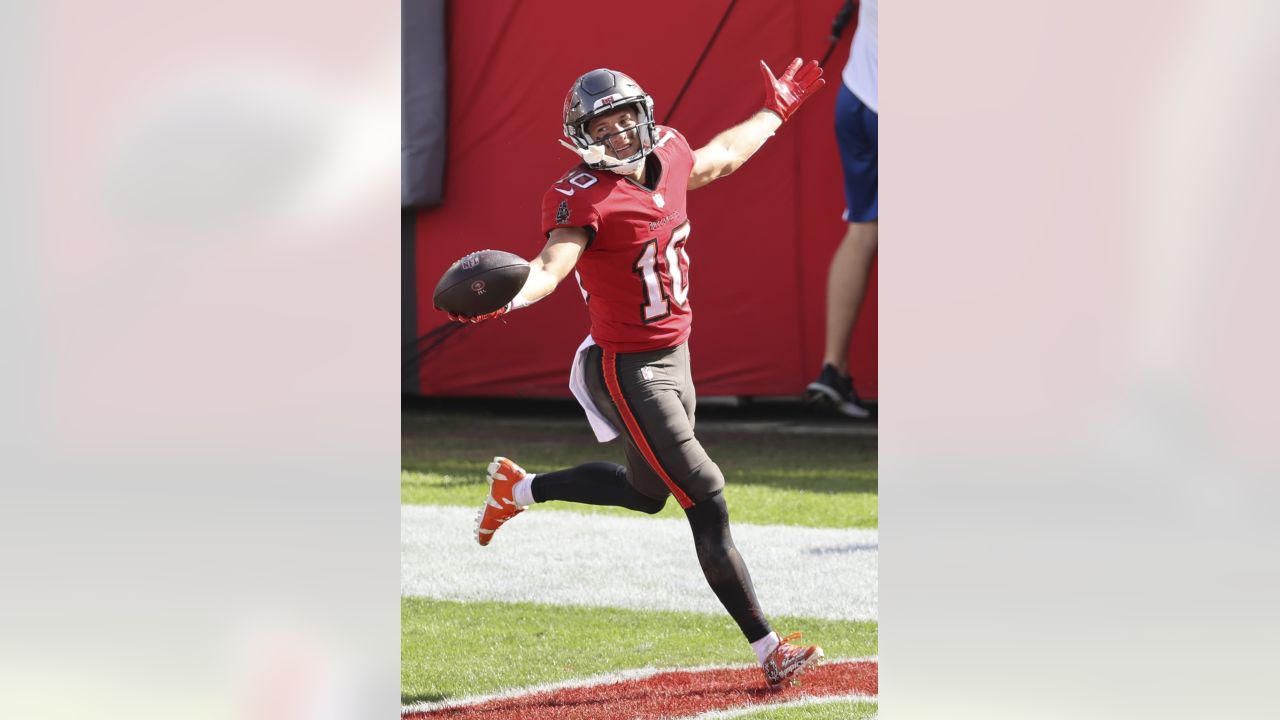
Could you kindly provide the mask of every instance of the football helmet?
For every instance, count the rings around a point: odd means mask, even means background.
[[[564,101],[564,135],[574,144],[562,143],[579,154],[590,168],[611,171],[621,174],[630,174],[636,171],[655,147],[657,133],[654,119],[652,98],[630,77],[618,71],[602,68],[586,73],[575,80]],[[600,142],[589,135],[588,126],[594,117],[628,106],[633,105],[637,115],[636,133],[639,140],[639,150],[627,158],[615,158],[607,154]]]

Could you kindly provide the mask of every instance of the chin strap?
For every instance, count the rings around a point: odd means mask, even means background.
[[[608,154],[603,145],[598,144],[592,145],[585,149],[581,149],[561,139],[559,143],[580,157],[586,163],[591,166],[602,165],[606,169],[619,174],[628,175],[635,172],[640,166],[644,159],[643,157],[626,163]]]

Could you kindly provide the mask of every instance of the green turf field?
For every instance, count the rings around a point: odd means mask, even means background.
[[[461,602],[402,597],[402,702],[434,701],[590,676],[619,669],[751,663],[753,658],[731,618],[688,613],[555,606],[527,603]],[[879,525],[875,435],[758,433],[736,430],[722,419],[706,430],[700,421],[699,438],[727,476],[726,495],[734,522],[836,528],[875,528]],[[597,460],[623,462],[619,444],[596,444],[584,419],[570,414],[497,416],[490,408],[470,412],[452,405],[447,411],[407,410],[402,414],[402,503],[478,507],[486,494],[485,469],[493,455],[510,456],[531,472],[545,471]],[[771,617],[779,630],[800,629],[823,645],[830,659],[877,655],[878,623]],[[809,720],[874,717],[876,704],[843,702],[762,710],[742,717],[764,720]],[[620,509],[549,503],[538,508],[649,517]],[[683,518],[678,505],[670,499],[660,517]]]
[[[843,702],[815,705],[769,709],[736,716],[735,720],[864,720],[876,717],[877,703]]]
[[[754,659],[731,618],[703,614],[599,608],[564,607],[526,603],[466,603],[402,597],[402,701],[437,700],[464,694],[477,694],[630,668],[746,664]],[[877,654],[877,623],[778,617],[771,619],[778,628],[803,628],[807,637],[819,638],[829,658],[867,657]]]
[[[871,528],[879,526],[875,437],[759,433],[700,429],[698,437],[727,478],[725,495],[734,521],[762,524],[788,524],[814,527]],[[619,443],[598,444],[583,421],[561,419],[537,424],[524,418],[510,419],[419,413],[405,416],[402,446],[402,503],[479,506],[487,492],[485,469],[494,455],[510,457],[530,472],[550,471],[598,460],[625,463]],[[635,516],[634,512],[624,509],[548,503],[545,508]],[[670,500],[659,517],[683,517],[678,505]]]

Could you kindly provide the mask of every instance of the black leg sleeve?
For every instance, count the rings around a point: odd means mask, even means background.
[[[559,500],[586,504],[616,506],[651,514],[660,512],[665,503],[665,499],[657,500],[641,494],[633,488],[627,479],[627,470],[624,466],[605,462],[594,462],[563,470],[537,474],[532,482],[531,491],[536,502]]]
[[[721,492],[717,493],[685,510],[692,530],[698,558],[707,581],[725,608],[738,625],[749,642],[755,642],[770,633],[771,629],[757,600],[747,568],[734,543],[730,532],[727,506]]]

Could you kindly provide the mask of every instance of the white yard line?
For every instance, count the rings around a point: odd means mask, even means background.
[[[672,720],[727,720],[756,714],[779,708],[819,705],[848,702],[873,703],[878,703],[877,696],[850,694],[852,695],[807,697],[796,700],[781,703],[761,704],[708,712],[692,716],[686,716]]]
[[[590,515],[533,508],[502,526],[488,547],[479,547],[472,534],[476,508],[402,505],[402,595],[469,601],[485,600],[655,610],[674,610],[721,614],[725,612],[707,585],[698,564],[687,524],[683,520]],[[789,615],[844,620],[878,620],[878,531],[733,524],[734,539],[749,569],[761,604],[768,616]],[[778,627],[783,634],[794,628]]]

